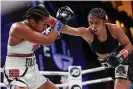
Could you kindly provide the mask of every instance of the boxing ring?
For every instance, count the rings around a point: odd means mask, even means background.
[[[100,71],[105,70],[105,67],[99,67],[85,70],[81,70],[81,66],[69,66],[69,68],[68,72],[64,72],[52,71],[41,71],[39,72],[43,75],[54,76],[52,75],[57,76],[57,75],[60,76],[67,76],[68,80],[67,78],[67,82],[65,81],[66,82],[62,82],[62,84],[55,84],[56,86],[60,88],[61,87],[69,87],[69,89],[74,89],[75,87],[79,89],[82,89],[82,86],[90,84],[100,83],[105,82],[112,81],[114,80],[110,77],[109,77],[98,79],[88,81],[82,82],[82,75],[86,74]],[[0,83],[0,87],[5,87],[7,86],[3,83]],[[3,72],[3,70],[4,69],[0,68],[0,72]]]

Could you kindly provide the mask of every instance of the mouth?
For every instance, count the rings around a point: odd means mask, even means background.
[[[95,29],[91,30],[95,33],[97,33],[97,29]]]

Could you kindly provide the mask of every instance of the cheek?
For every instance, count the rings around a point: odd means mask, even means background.
[[[90,28],[93,28],[93,25],[89,25]]]
[[[38,25],[35,27],[39,30],[43,29],[43,25]]]
[[[99,30],[102,31],[103,30],[103,26],[99,26]]]
[[[101,24],[97,25],[98,28],[102,28],[103,26],[103,24],[99,23]]]
[[[43,31],[47,29],[47,25],[42,25],[38,27],[38,30],[42,32]]]
[[[40,32],[41,28],[37,25],[33,28],[38,32]]]
[[[43,30],[47,29],[47,25],[44,25],[43,29],[45,29]]]

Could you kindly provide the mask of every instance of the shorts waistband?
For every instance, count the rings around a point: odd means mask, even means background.
[[[30,57],[35,55],[33,53],[27,54],[9,54],[8,52],[7,56],[12,57]]]
[[[17,67],[15,66],[20,67],[18,66],[22,67],[26,67],[33,66],[36,64],[36,57],[35,56],[27,57],[11,57],[7,56],[6,59],[5,66],[9,67],[7,66],[12,67]]]

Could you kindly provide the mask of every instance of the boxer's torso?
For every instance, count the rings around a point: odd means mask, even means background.
[[[23,42],[17,45],[13,46],[10,46],[8,43],[8,48],[7,53],[10,54],[29,54],[34,52],[39,46],[39,44],[35,44],[27,41],[23,41]]]

